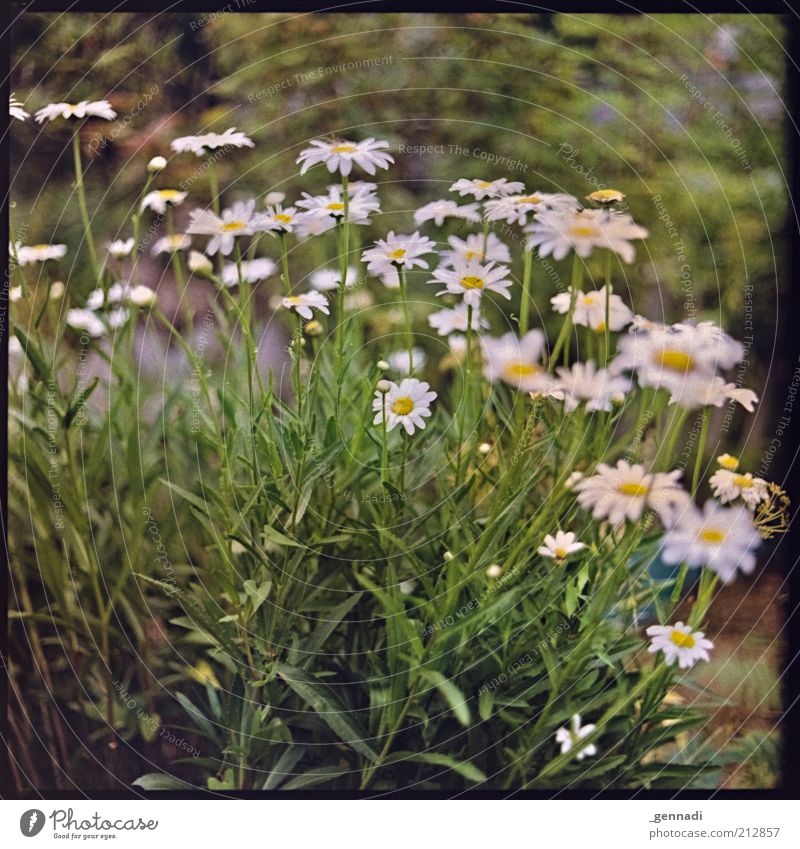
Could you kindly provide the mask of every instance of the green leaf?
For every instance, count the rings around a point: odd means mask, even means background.
[[[14,332],[31,364],[37,376],[45,383],[49,382],[51,375],[51,371],[47,364],[41,351],[33,343],[25,333],[20,326],[14,326]]]
[[[463,726],[468,727],[471,723],[471,716],[467,700],[460,689],[441,673],[435,670],[421,669],[420,673],[434,685],[445,699],[457,719]]]
[[[142,776],[132,782],[133,786],[137,786],[146,791],[169,791],[180,790],[184,791],[193,787],[191,785],[174,776],[162,773],[150,773]]]
[[[362,593],[357,592],[329,611],[312,634],[306,640],[302,650],[310,654],[320,651],[328,639],[342,621],[362,597]]]
[[[282,789],[287,790],[296,790],[331,780],[346,773],[341,767],[331,766],[319,766],[306,773],[296,776],[283,785]]]
[[[333,690],[309,673],[295,667],[280,663],[276,667],[277,674],[286,682],[288,686],[308,704],[343,742],[371,761],[377,760],[377,754],[364,739],[366,735],[352,715],[352,711],[348,710],[340,701]]]
[[[466,760],[460,761],[448,755],[437,753],[426,753],[414,754],[402,753],[391,760],[404,760],[427,763],[432,765],[446,767],[453,770],[468,780],[478,784],[487,781],[486,775],[477,767],[469,761]],[[403,757],[404,754],[409,756]]]

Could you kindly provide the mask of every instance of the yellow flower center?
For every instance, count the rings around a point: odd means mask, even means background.
[[[641,484],[634,483],[628,482],[630,483],[624,483],[619,485],[617,490],[620,494],[632,497],[643,497],[647,495],[648,489],[647,487]]]
[[[594,328],[596,332],[604,332],[606,328],[606,325],[604,321],[600,321],[595,328]]]
[[[336,202],[332,202],[327,205],[327,208],[333,211],[339,211],[344,210],[344,203]]]
[[[704,529],[700,534],[700,539],[704,542],[712,544],[719,544],[723,542],[726,536],[724,532],[718,529],[708,528],[710,529]]]
[[[737,475],[733,478],[733,482],[738,488],[745,489],[754,486],[753,478],[748,475]]]
[[[589,199],[598,202],[607,202],[614,201],[618,202],[624,199],[624,194],[618,190],[608,189],[598,190],[592,193],[588,197]]]
[[[476,185],[480,188],[484,190],[492,187],[492,183],[486,181],[478,180],[477,182],[476,180]]]
[[[404,258],[406,254],[406,249],[398,249],[388,254],[388,258],[395,260],[399,260]]]
[[[696,641],[692,635],[677,630],[673,630],[670,636],[670,640],[677,646],[680,648],[691,649],[695,646]]]
[[[49,248],[51,246],[48,244],[36,244],[31,247],[35,250],[45,250]]]
[[[275,220],[285,224],[291,222],[293,216],[283,213],[276,213],[274,216]]]
[[[483,258],[484,254],[480,251],[471,250],[467,250],[465,254],[465,259],[470,260],[477,258]]]
[[[542,199],[538,196],[532,195],[530,196],[524,196],[517,198],[517,203],[524,204],[538,204],[542,202]]]
[[[481,277],[473,276],[464,276],[459,282],[462,287],[469,290],[478,289],[484,289],[484,281]]]
[[[596,300],[596,295],[593,293],[589,293],[583,296],[583,301],[584,299],[584,304],[588,305],[592,305]]]
[[[657,365],[670,370],[682,373],[693,371],[696,366],[694,359],[688,354],[682,351],[676,350],[664,350],[653,355],[653,360]]]
[[[561,547],[557,547],[555,550],[556,557],[559,559],[564,559],[567,555],[567,550]]]
[[[520,362],[513,362],[508,364],[504,368],[504,374],[510,379],[517,379],[531,376],[535,374],[540,370],[536,365]]]
[[[222,225],[222,230],[228,232],[234,231],[246,228],[246,223],[238,220],[227,222]]]
[[[402,416],[408,415],[414,409],[414,404],[411,398],[407,396],[402,396],[395,399],[392,405],[391,409],[394,414]]]
[[[601,231],[596,227],[588,225],[579,225],[570,228],[569,233],[570,235],[578,237],[592,237],[601,235]]]
[[[160,197],[165,200],[172,200],[178,197],[180,193],[174,189],[165,189],[159,191]]]
[[[345,143],[336,145],[331,148],[331,152],[339,154],[344,153],[354,153],[357,149],[356,145],[349,143]]]
[[[728,470],[732,471],[736,469],[739,462],[738,458],[726,454],[717,458],[719,465]]]
[[[297,305],[301,303],[301,298],[298,296],[290,296],[285,299],[292,305]]]

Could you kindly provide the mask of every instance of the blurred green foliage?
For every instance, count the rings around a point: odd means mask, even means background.
[[[257,147],[224,157],[219,164],[227,199],[279,189],[291,199],[327,184],[324,168],[299,180],[295,157],[311,138],[332,134],[388,138],[395,149],[397,166],[378,178],[384,183],[384,214],[375,222],[375,235],[412,226],[410,210],[445,194],[451,182],[461,176],[521,178],[531,190],[562,190],[582,197],[601,185],[623,189],[631,214],[652,231],[633,266],[616,269],[615,285],[637,311],[668,320],[714,318],[739,339],[751,335],[747,284],[752,285],[754,339],[746,383],[758,386],[774,350],[778,295],[786,283],[782,229],[787,200],[784,182],[784,23],[776,16],[435,15],[160,14],[156,16],[118,15],[24,15],[15,26],[11,87],[32,111],[52,101],[109,97],[120,115],[116,122],[94,122],[83,129],[90,201],[111,237],[116,236],[141,184],[144,164],[150,156],[168,152],[173,137],[234,125],[252,135]],[[65,213],[73,188],[65,128],[14,124],[12,232],[22,231],[27,242],[62,241],[75,248],[81,240],[79,220]],[[160,185],[189,183],[196,203],[208,203],[206,180],[191,154],[174,158]],[[546,311],[555,280],[538,272],[539,308]],[[399,155],[400,145],[435,146],[442,152]],[[508,158],[493,168],[484,157]]]

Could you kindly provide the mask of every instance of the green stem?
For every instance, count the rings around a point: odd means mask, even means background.
[[[460,486],[462,481],[462,468],[464,433],[466,421],[469,415],[472,359],[473,329],[473,320],[474,308],[468,304],[467,312],[466,349],[462,401],[458,426],[458,437],[456,471],[456,487]]]
[[[529,325],[529,310],[530,306],[529,299],[529,292],[532,267],[532,251],[526,248],[523,255],[524,260],[519,325],[519,332],[522,337],[527,333]]]
[[[578,294],[581,290],[583,278],[583,265],[580,256],[575,252],[573,262],[570,305],[555,345],[550,355],[548,369],[552,371],[562,347],[565,347],[565,365],[569,364],[567,360],[569,349],[567,342],[572,328],[572,318]]]
[[[408,372],[409,377],[412,377],[414,372],[413,357],[413,332],[408,301],[406,271],[402,267],[399,272],[401,297],[404,317],[405,327],[406,345],[409,359]]]
[[[705,406],[703,410],[703,418],[695,462],[692,480],[692,496],[694,497],[697,491],[708,432],[710,420],[710,406]]]
[[[341,370],[344,353],[344,331],[345,311],[344,306],[349,250],[349,200],[348,177],[342,174],[342,199],[344,206],[344,213],[341,228],[340,267],[340,278],[337,296],[337,321],[335,331],[336,361],[336,367],[335,371],[337,378]]]
[[[75,129],[73,136],[73,157],[79,206],[83,225],[85,238],[95,279],[100,283],[100,277],[95,246],[92,233],[85,192],[80,146],[80,126]]]
[[[604,334],[605,341],[603,366],[607,364],[610,357],[610,307],[611,285],[611,267],[612,251],[606,251],[605,272],[605,282],[604,286],[605,294],[605,311]]]

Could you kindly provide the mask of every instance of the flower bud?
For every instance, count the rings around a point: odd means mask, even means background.
[[[377,391],[383,394],[388,393],[391,389],[391,382],[386,380],[379,380],[376,385]]]
[[[487,455],[491,452],[492,448],[491,444],[485,442],[478,445],[478,452],[482,455]]]
[[[488,578],[494,579],[498,578],[502,573],[502,567],[497,564],[491,564],[486,570],[486,574]]]
[[[319,337],[324,333],[324,329],[321,323],[316,320],[312,320],[304,325],[304,333],[310,337]]]
[[[379,360],[376,364],[377,368],[382,372],[386,372],[390,369],[390,365],[387,361],[383,360]]]
[[[147,171],[151,173],[157,173],[163,170],[167,165],[167,160],[162,156],[155,156],[147,163]]]
[[[61,281],[55,281],[50,288],[49,299],[54,300],[61,298],[65,291],[65,284]]]
[[[210,276],[213,272],[213,266],[208,257],[197,251],[190,251],[187,263],[190,271],[201,276]]]
[[[449,550],[444,552],[443,558],[447,563],[447,561],[451,561],[454,557],[454,555]]]
[[[285,198],[285,193],[277,191],[267,193],[263,203],[267,206],[273,206],[277,205],[282,204]]]

